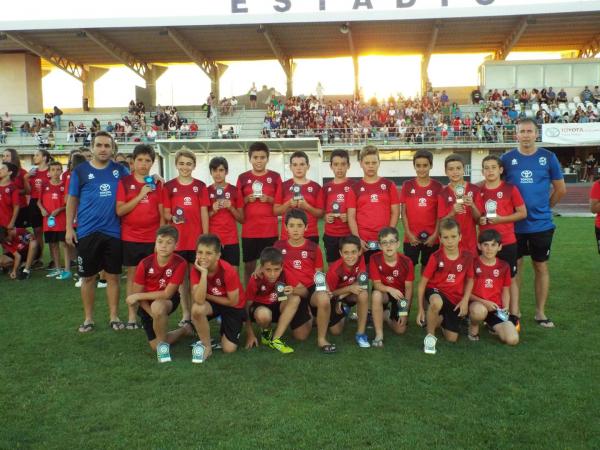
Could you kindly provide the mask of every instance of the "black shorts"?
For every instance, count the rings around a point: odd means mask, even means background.
[[[598,248],[598,251],[600,255],[600,228],[596,227],[595,230],[596,240]]]
[[[532,260],[536,262],[544,262],[549,260],[554,229],[533,233],[528,233],[516,234],[518,249],[518,259],[530,255]]]
[[[485,323],[491,328],[492,328],[497,325],[503,323],[503,321],[502,320],[498,318],[495,311],[489,311],[485,319]]]
[[[123,266],[128,267],[134,267],[138,265],[144,258],[154,253],[155,246],[155,242],[149,243],[143,243],[127,241],[122,241]]]
[[[315,291],[315,285],[308,288],[308,294],[306,298],[302,297],[299,305],[295,315],[290,323],[290,328],[293,330],[301,326],[310,321],[312,317],[311,312],[310,303],[310,299]]]
[[[331,311],[329,323],[329,328],[335,325],[345,318],[346,316],[342,310],[341,314],[337,312],[336,306],[340,302],[351,307],[356,304],[356,296],[352,294],[345,297],[344,299],[340,300],[336,297],[332,297],[331,302]]]
[[[45,232],[44,233],[44,241],[47,243],[54,243],[65,242],[65,231],[47,231]]]
[[[412,260],[414,266],[419,265],[419,255],[420,257],[420,263],[423,268],[426,266],[431,254],[439,249],[439,245],[435,245],[431,247],[421,244],[414,246],[407,242],[404,242],[403,246],[403,250],[404,254]]]
[[[267,247],[272,247],[278,239],[276,235],[275,237],[263,238],[246,238],[242,237],[242,243],[243,261],[244,263],[258,260],[263,249]]]
[[[259,307],[263,307],[269,309],[271,312],[271,322],[274,323],[278,322],[281,312],[281,305],[278,301],[277,303],[265,304],[253,302],[249,309],[250,318],[252,322],[256,322],[254,315],[256,311]]]
[[[250,101],[256,101],[257,99],[257,95],[250,95],[249,98]]]
[[[510,267],[511,271],[511,278],[514,278],[517,273],[517,263],[518,247],[516,243],[513,244],[503,245],[501,251],[497,253],[497,257],[508,263]]]
[[[18,228],[29,228],[30,226],[30,220],[29,205],[27,205],[20,208],[15,223],[15,227]]]
[[[180,250],[175,252],[177,253],[177,254],[186,260],[189,264],[194,264],[196,259],[196,252],[192,250]]]
[[[331,236],[324,234],[323,237],[323,241],[326,254],[326,261],[330,264],[340,259],[339,243],[340,237]]]
[[[221,305],[215,303],[209,302],[212,308],[213,314],[207,317],[209,321],[219,316],[221,317],[221,321],[220,334],[221,336],[225,335],[228,340],[234,344],[239,345],[240,335],[243,323],[246,318],[245,310]]]
[[[238,244],[230,244],[222,246],[221,254],[221,258],[227,262],[231,265],[237,267],[240,265],[240,250]]]
[[[148,341],[156,340],[156,335],[153,329],[153,319],[151,315],[145,310],[141,307],[139,307],[137,313],[141,320],[142,326],[146,334]],[[170,300],[172,304],[172,307],[169,315],[173,313],[178,307],[180,302],[180,295],[177,291],[174,296]]]
[[[43,226],[43,217],[39,208],[37,204],[37,199],[31,198],[28,208],[29,220],[29,225],[33,228],[39,228]]]
[[[440,296],[443,302],[443,305],[439,313],[443,317],[442,326],[445,330],[457,333],[459,332],[461,319],[458,315],[460,311],[453,311],[456,305],[450,302],[445,295],[440,292],[434,288],[427,288],[425,292],[425,297],[429,302],[429,298],[434,294],[436,294]]]
[[[90,277],[95,275],[103,269],[110,274],[120,274],[122,270],[122,244],[120,239],[106,235],[100,232],[96,232],[79,239],[77,247],[77,254],[78,272],[81,277]]]

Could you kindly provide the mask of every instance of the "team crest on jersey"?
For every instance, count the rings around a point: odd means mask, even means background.
[[[513,158],[511,162],[511,166],[512,164],[513,166],[518,164],[518,163],[517,159]]]
[[[440,261],[438,265],[439,268],[443,268],[444,266],[444,262],[442,261]]]
[[[312,193],[313,191],[312,185],[311,187],[310,185],[307,189],[307,191]]]
[[[175,186],[172,190],[173,193],[177,193],[178,191],[178,190]]]
[[[344,187],[344,192],[349,192],[350,188],[347,186]]]
[[[167,269],[165,272],[165,273],[167,277],[171,277],[172,275],[172,269]]]
[[[500,273],[501,272],[497,269],[494,269],[493,272],[494,277],[499,277]]]
[[[332,187],[328,187],[327,192],[330,193],[332,189],[330,188]]]
[[[378,196],[377,194],[371,194],[370,199],[372,203],[375,203],[379,201]]]
[[[286,249],[282,249],[281,251],[284,256],[287,252],[287,250]]]
[[[194,193],[198,193],[198,188],[197,186],[193,186],[193,191]]]
[[[546,157],[540,157],[539,159],[539,163],[541,166],[545,166],[547,164],[547,160]]]
[[[362,186],[360,189],[361,192],[364,192],[365,190],[364,186],[363,188]]]
[[[161,278],[159,281],[159,287],[164,288],[166,287],[166,283],[167,284],[165,279]]]
[[[148,274],[154,274],[154,270],[152,267],[148,270]]]
[[[389,283],[390,281],[390,283],[394,281],[394,277],[390,276],[387,276],[386,279]]]
[[[267,177],[266,181],[268,181],[266,182],[270,184],[272,183],[272,179],[271,177]]]
[[[489,279],[485,279],[484,284],[485,288],[493,288],[493,280],[488,278]]]
[[[261,291],[265,291],[266,290],[266,286],[262,285],[261,287]]]
[[[501,191],[497,192],[497,197],[498,199],[502,199],[503,197],[503,193],[504,192]]]
[[[382,190],[386,190],[387,188],[388,187],[384,184],[380,184],[382,185],[380,186]]]
[[[306,251],[302,251],[301,253],[301,257],[304,259],[306,259],[308,256],[308,252]]]
[[[91,180],[95,178],[94,174],[90,173],[88,176],[88,179]]]
[[[59,199],[59,195],[56,193],[52,193],[52,197],[51,195],[52,200],[57,200]]]
[[[421,207],[426,207],[427,205],[427,199],[425,198],[419,198],[418,201],[418,206]]]
[[[115,178],[119,178],[119,171],[115,169],[112,173]]]
[[[458,264],[456,268],[458,272],[462,272],[463,268],[462,264]]]
[[[294,260],[293,263],[293,267],[296,269],[301,269],[302,267],[302,265],[301,260]]]
[[[184,205],[186,206],[190,206],[192,205],[192,201],[191,197],[187,196],[185,197],[184,198]]]
[[[427,190],[426,193],[427,196],[432,196],[433,194],[432,190]]]
[[[398,277],[399,276],[399,272],[398,270],[394,270],[392,274],[394,277]]]
[[[130,187],[131,190],[135,190],[135,185],[132,184]]]
[[[454,283],[456,280],[456,275],[451,273],[447,275],[447,280],[445,280],[449,283]]]

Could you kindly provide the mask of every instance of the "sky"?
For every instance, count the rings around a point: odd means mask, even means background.
[[[420,90],[420,56],[385,56],[372,55],[359,57],[359,83],[366,97],[386,98],[400,93],[407,97],[417,95]],[[297,66],[294,77],[294,93],[307,95],[316,92],[316,86],[320,82],[324,88],[325,95],[342,94],[351,94],[353,89],[353,68],[351,58],[332,58],[328,59],[310,59],[296,60]],[[157,102],[162,105],[203,105],[210,90],[210,80],[195,64],[178,64],[170,66],[157,82]],[[276,60],[251,62],[228,62],[229,67],[220,80],[221,97],[246,94],[254,81],[259,89],[263,85],[274,87],[280,92],[285,92],[286,82],[284,72]],[[434,87],[473,86],[478,84],[478,68],[489,54],[432,55],[429,67],[429,77]],[[144,81],[125,66],[112,68],[95,83],[95,107],[125,107],[135,96],[135,85],[145,86]],[[82,87],[80,82],[58,69],[54,69],[43,78],[44,109],[58,104],[61,108],[81,108]],[[548,59],[560,59],[560,53],[522,53],[512,52],[507,60]],[[460,67],[460,70],[448,70],[448,67]]]

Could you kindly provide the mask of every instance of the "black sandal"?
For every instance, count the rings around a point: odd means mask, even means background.
[[[320,347],[322,353],[327,354],[332,354],[337,352],[337,348],[336,348],[335,344],[328,344]]]

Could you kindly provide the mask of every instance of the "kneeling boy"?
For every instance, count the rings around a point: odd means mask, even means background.
[[[38,245],[34,235],[23,228],[18,228],[14,230],[14,234],[9,233],[8,227],[0,226],[0,244],[4,250],[4,254],[0,256],[0,267],[7,268],[12,268],[9,273],[10,277],[14,279],[24,280],[29,278],[32,263],[37,251]],[[25,262],[22,268],[20,267],[25,259]]]
[[[475,341],[479,340],[479,325],[483,320],[503,343],[510,345],[518,345],[519,335],[515,326],[508,318],[508,310],[510,302],[511,268],[507,263],[496,256],[502,249],[500,234],[493,228],[482,231],[478,239],[478,245],[481,255],[474,260],[474,286],[470,297],[469,314],[470,320],[469,339]]]
[[[390,304],[390,312],[386,320],[391,329],[397,334],[402,334],[406,332],[409,311],[412,300],[414,276],[414,267],[410,258],[398,252],[399,246],[401,245],[397,228],[387,227],[381,230],[378,235],[378,242],[382,251],[373,255],[370,264],[370,274],[373,280],[372,307],[373,323],[375,330],[375,338],[371,344],[375,347],[383,347],[383,331],[384,305]]]
[[[459,249],[461,235],[458,223],[453,219],[443,219],[439,225],[441,248],[432,254],[427,264],[418,287],[419,310],[416,323],[422,327],[425,322],[425,300],[429,305],[427,312],[426,321],[427,335],[424,341],[424,352],[428,354],[436,354],[436,341],[435,332],[437,328],[441,326],[446,340],[450,342],[457,342],[461,318],[466,316],[468,312],[468,305],[473,285],[473,256],[469,251]]]
[[[215,234],[203,234],[198,239],[196,249],[196,260],[190,274],[190,283],[192,287],[192,297],[194,302],[192,306],[192,321],[200,339],[194,346],[204,346],[204,356],[202,360],[193,359],[193,362],[201,362],[212,355],[209,321],[218,316],[221,317],[220,333],[222,350],[226,353],[235,352],[238,348],[241,329],[245,318],[245,295],[237,271],[228,263],[221,258],[221,242]]]
[[[267,247],[260,253],[260,266],[256,273],[250,277],[246,291],[247,306],[249,315],[246,329],[247,333],[246,347],[251,348],[258,343],[250,322],[255,321],[261,329],[261,344],[285,354],[295,351],[285,343],[282,337],[296,313],[301,300],[299,295],[292,286],[286,285],[283,270],[283,256],[281,251],[273,247]],[[271,327],[271,323],[278,323],[274,333]]]
[[[179,307],[180,300],[178,289],[182,283],[186,272],[186,260],[174,253],[178,238],[178,230],[172,226],[163,226],[158,229],[155,246],[155,253],[146,257],[137,265],[131,293],[126,300],[129,307],[136,307],[139,303],[138,314],[147,336],[150,347],[157,352],[157,360],[162,363],[171,361],[170,352],[170,345],[186,335],[192,335],[191,325],[187,324],[183,327],[168,333],[168,316]]]

